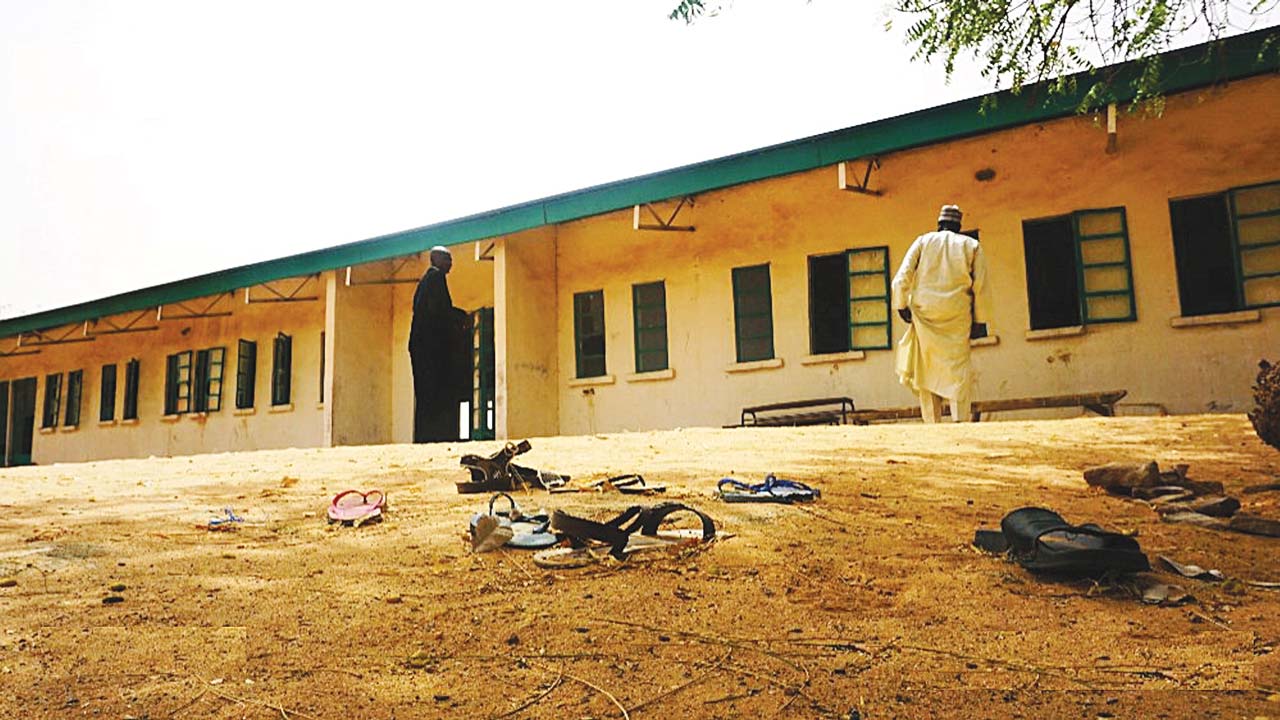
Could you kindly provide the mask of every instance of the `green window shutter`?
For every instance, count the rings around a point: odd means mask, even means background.
[[[1078,211],[1072,214],[1072,226],[1076,241],[1078,284],[1080,291],[1081,317],[1084,324],[1135,321],[1137,318],[1125,208],[1116,208]]]
[[[738,363],[772,359],[775,353],[773,335],[771,287],[769,264],[735,268],[732,271],[732,281],[734,309],[736,358]]]
[[[125,383],[125,393],[122,412],[122,419],[127,420],[137,419],[138,390],[139,386],[140,362],[136,359],[132,359],[126,364]]]
[[[849,347],[853,350],[888,349],[892,347],[890,283],[889,268],[889,250],[887,246],[851,249],[847,251],[849,274]]]
[[[64,425],[70,427],[78,426],[80,421],[83,384],[83,370],[76,370],[68,373],[67,378],[66,409],[64,420]]]
[[[319,352],[320,356],[319,371],[319,389],[318,396],[321,403],[325,402],[325,382],[326,360],[326,332],[321,330],[320,337]]]
[[[165,415],[171,415],[188,413],[191,409],[192,361],[192,351],[185,351],[167,356],[165,399]]]
[[[196,351],[195,356],[193,377],[192,408],[195,412],[207,412],[207,396],[209,353],[208,349]]]
[[[242,409],[253,408],[255,401],[256,379],[256,342],[240,339],[238,345],[237,379],[236,392],[236,409]]]
[[[100,393],[100,421],[105,422],[113,420],[115,415],[116,390],[117,378],[117,366],[113,364],[102,365]]]
[[[272,402],[273,406],[286,405],[290,403],[291,393],[291,337],[279,332],[273,343]]]
[[[58,423],[61,398],[61,374],[48,374],[45,379],[45,393],[41,428],[55,428]]]
[[[665,287],[663,280],[650,283],[633,285],[633,307],[635,350],[635,372],[640,373],[666,370],[669,366]]]
[[[203,404],[206,412],[218,412],[221,408],[222,384],[224,372],[225,358],[225,347],[218,347],[206,350],[206,365],[205,380],[201,387],[201,391],[204,399]]]
[[[1255,308],[1280,306],[1280,181],[1266,184],[1233,189],[1229,191],[1237,270],[1238,294],[1242,307]]]
[[[603,289],[574,294],[574,313],[576,378],[600,377],[606,374],[605,335],[605,323],[603,299]]]

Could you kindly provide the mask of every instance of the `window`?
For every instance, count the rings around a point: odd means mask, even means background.
[[[814,256],[809,258],[809,290],[810,352],[815,355],[844,352],[851,350],[886,349],[891,348],[889,256],[888,247],[857,248],[833,255]]]
[[[83,370],[76,370],[68,373],[67,378],[66,409],[64,419],[64,426],[74,427],[79,425],[81,411],[83,382]]]
[[[1224,193],[1169,202],[1182,316],[1193,316],[1280,305],[1280,182],[1228,190]]]
[[[131,359],[126,366],[124,400],[123,398],[122,420],[136,420],[138,416],[137,410],[138,404],[138,393],[140,369],[140,362],[136,359]]]
[[[663,280],[650,283],[633,285],[633,312],[635,328],[635,372],[640,373],[664,370],[669,367],[665,287]]]
[[[576,378],[600,377],[606,374],[605,341],[605,321],[602,289],[588,292],[574,294],[574,311]]]
[[[55,428],[58,423],[61,400],[61,374],[48,374],[45,379],[45,391],[43,411],[41,429]]]
[[[254,408],[255,401],[256,379],[256,342],[240,339],[238,346],[236,397],[236,409]]]
[[[272,406],[289,405],[291,396],[291,337],[279,332],[273,342],[272,393]]]
[[[1077,211],[1070,215],[1023,222],[1023,230],[1031,329],[1036,330],[1100,323],[1132,321],[1137,319],[1134,297],[1125,208]]]
[[[167,356],[164,415],[170,415],[181,414],[189,412],[191,408],[191,379],[192,351],[184,351]]]
[[[117,369],[115,364],[102,365],[100,389],[100,409],[99,420],[105,422],[113,420],[115,416]]]
[[[326,351],[326,332],[321,330],[319,348],[320,353],[319,374],[319,391],[318,396],[321,403],[325,402],[325,373]]]
[[[774,355],[771,292],[769,264],[736,268],[732,272],[736,357],[738,363],[772,359]]]
[[[197,351],[195,361],[194,406],[195,412],[215,412],[220,410],[223,373],[225,361],[225,348],[218,347]]]

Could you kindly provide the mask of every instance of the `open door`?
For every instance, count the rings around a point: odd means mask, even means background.
[[[473,374],[471,411],[470,440],[490,440],[495,438],[495,358],[494,335],[494,308],[480,308],[472,314],[473,359]]]
[[[0,468],[8,465],[8,456],[7,452],[8,442],[9,399],[10,389],[10,383],[7,381],[0,381]]]
[[[31,465],[36,407],[36,377],[13,380],[10,384],[8,443],[8,466]]]

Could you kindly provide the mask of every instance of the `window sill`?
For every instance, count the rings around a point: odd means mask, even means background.
[[[572,387],[589,387],[596,386],[611,385],[615,383],[616,379],[614,375],[604,375],[595,377],[579,378],[570,379],[567,386]]]
[[[725,372],[730,373],[742,373],[770,369],[774,369],[783,367],[784,363],[782,358],[775,357],[770,359],[737,363],[726,367]]]
[[[294,411],[294,406],[291,402],[287,404],[279,405],[273,405],[268,408],[268,412],[273,413],[285,413]]]
[[[172,423],[176,423],[182,418],[182,414],[174,414],[170,415],[164,415],[160,418],[161,422]]]
[[[1087,328],[1083,325],[1064,327],[1039,330],[1031,330],[1027,331],[1025,336],[1026,340],[1032,341],[1059,338],[1064,337],[1079,336],[1085,334]]]
[[[77,425],[72,425],[70,426],[61,426],[59,429],[60,432],[65,433],[69,433],[77,431],[80,427]]]
[[[198,411],[185,414],[189,418],[198,421],[203,421],[207,419],[209,413],[202,411]]]
[[[675,377],[674,369],[670,368],[661,370],[629,374],[625,376],[626,382],[647,382],[669,380]]]
[[[322,410],[326,407],[326,403],[323,401],[321,401],[316,404],[316,408]]]
[[[119,421],[119,424],[123,426],[135,426],[140,424],[139,418],[130,418],[128,419],[123,419]]]
[[[808,366],[823,364],[837,364],[842,362],[857,361],[865,360],[866,355],[865,351],[859,350],[853,350],[842,352],[803,356],[800,361],[801,365]]]
[[[98,427],[109,427],[117,425],[118,421],[114,419],[110,420],[102,420],[98,421]]]
[[[233,411],[233,416],[247,416],[256,414],[256,407],[250,407],[248,408],[238,408]]]
[[[984,337],[971,339],[969,343],[971,348],[976,347],[995,346],[999,344],[999,337],[994,335],[989,335]]]
[[[1171,318],[1170,323],[1171,327],[1176,328],[1197,327],[1215,325],[1228,325],[1258,322],[1261,320],[1261,312],[1257,309],[1207,315],[1193,316],[1184,316]]]
[[[38,430],[41,434],[53,434],[56,430],[56,428],[48,427],[43,427]]]

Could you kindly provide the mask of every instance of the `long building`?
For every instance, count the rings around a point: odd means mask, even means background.
[[[1280,297],[1280,79],[1275,61],[1259,62],[1267,31],[1166,54],[1166,105],[1159,117],[1126,112],[1126,96],[1089,114],[1076,113],[1077,99],[1004,94],[984,113],[980,97],[766,148],[399,233],[147,288],[0,322],[0,457],[6,465],[273,448],[409,442],[412,434],[412,380],[406,348],[414,285],[426,267],[427,247],[454,246],[453,298],[474,320],[474,390],[459,437],[504,438],[730,424],[747,405],[826,396],[851,396],[860,409],[912,405],[913,396],[895,380],[893,346],[906,328],[889,309],[889,279],[915,236],[932,228],[941,203],[958,203],[987,255],[996,308],[988,337],[973,341],[978,401],[1126,389],[1122,412],[1241,412],[1247,408],[1256,360],[1277,350]]]

